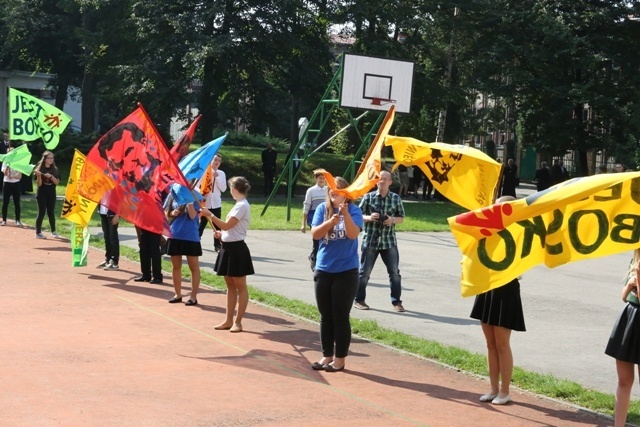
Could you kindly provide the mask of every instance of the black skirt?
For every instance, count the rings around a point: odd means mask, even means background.
[[[222,242],[222,247],[217,258],[214,269],[219,276],[240,277],[254,274],[254,270],[250,252],[248,247],[244,241],[238,241],[234,242]]]
[[[200,242],[169,238],[167,241],[167,255],[174,256],[202,256],[202,250]]]
[[[628,302],[613,328],[613,329],[604,353],[619,360],[635,364],[640,364],[640,316],[638,312],[639,306]]]
[[[482,294],[476,296],[470,317],[490,325],[502,327],[516,331],[526,331],[522,305],[520,294],[520,285],[518,279],[514,280],[505,285]]]

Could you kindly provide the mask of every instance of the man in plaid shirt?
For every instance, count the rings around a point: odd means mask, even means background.
[[[354,304],[355,309],[368,310],[369,306],[365,303],[366,295],[366,289],[372,270],[379,254],[386,266],[389,276],[391,291],[391,301],[395,312],[404,312],[401,299],[401,278],[399,270],[399,255],[395,230],[395,225],[400,224],[404,221],[405,214],[402,201],[398,194],[390,192],[389,188],[393,181],[391,174],[387,171],[382,171],[377,185],[378,191],[368,193],[364,196],[360,204],[364,221],[364,231],[361,255],[359,277],[359,285]]]

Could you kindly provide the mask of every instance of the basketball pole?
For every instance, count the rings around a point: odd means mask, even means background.
[[[358,125],[372,111],[366,110],[359,117],[354,117],[348,108],[344,108],[349,118],[349,123],[321,144],[319,140],[334,113],[339,109],[342,80],[343,58],[341,56],[339,64],[329,85],[314,112],[306,128],[300,137],[294,149],[290,153],[272,191],[266,201],[260,216],[263,216],[275,197],[281,185],[286,182],[287,186],[287,221],[291,221],[291,206],[293,195],[293,185],[297,180],[307,159],[316,154],[332,140],[340,134],[353,126],[360,140],[359,148],[353,157],[343,175],[352,182],[354,176],[356,159],[360,160],[363,151],[367,151],[386,113],[382,111],[363,138]],[[295,169],[295,154],[302,150],[302,156],[298,157],[299,167]]]

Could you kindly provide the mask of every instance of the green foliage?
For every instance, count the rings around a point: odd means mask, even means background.
[[[259,147],[263,150],[269,142],[271,143],[276,151],[283,152],[288,150],[289,146],[288,142],[285,140],[264,135],[254,134],[243,132],[229,131],[229,134],[225,140],[224,144],[225,148],[229,146],[234,147]],[[219,130],[215,133],[222,135],[224,133]]]
[[[346,155],[349,151],[354,149],[352,144],[350,144],[348,136],[346,133],[341,133],[332,139],[329,145],[330,150],[334,153],[342,155]]]

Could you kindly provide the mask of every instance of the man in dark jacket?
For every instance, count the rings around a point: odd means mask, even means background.
[[[548,189],[552,184],[552,180],[551,173],[548,167],[547,168],[547,163],[543,161],[540,166],[542,166],[536,170],[535,175],[534,181],[536,185],[537,191],[542,191]]]
[[[559,159],[555,159],[551,172],[552,179],[554,185],[567,180],[568,178],[568,173],[567,169],[563,166],[563,161]]]
[[[268,143],[266,149],[262,151],[262,169],[264,177],[264,196],[270,195],[273,189],[276,170],[276,164],[277,152],[273,148],[271,143]]]

